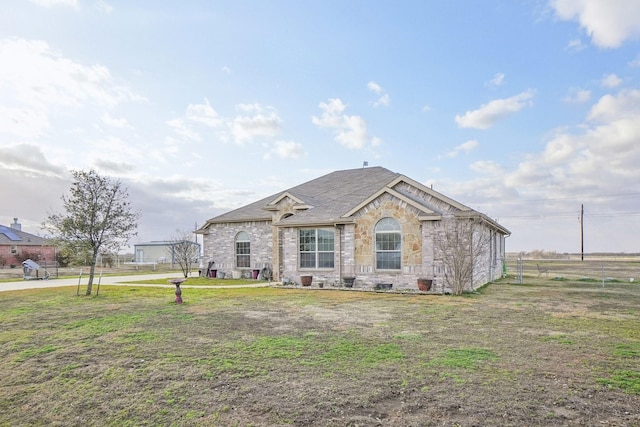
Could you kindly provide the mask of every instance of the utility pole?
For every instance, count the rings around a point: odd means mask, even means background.
[[[582,203],[581,207],[580,222],[580,227],[581,247],[581,259],[583,262],[584,258],[584,206]]]

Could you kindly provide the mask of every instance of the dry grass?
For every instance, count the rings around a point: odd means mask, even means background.
[[[253,289],[184,289],[185,304],[175,306],[170,289],[103,287],[99,297],[75,297],[70,288],[7,292],[0,295],[0,359],[0,425],[126,425],[225,426],[320,425],[324,426],[619,425],[640,425],[640,335],[640,284],[612,283],[603,289],[598,283],[528,278],[526,285],[512,284],[510,279],[489,286],[473,296],[461,297],[368,293],[333,290],[265,288]]]

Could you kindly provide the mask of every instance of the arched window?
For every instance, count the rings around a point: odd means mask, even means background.
[[[250,241],[249,234],[243,231],[237,234],[235,240],[235,245],[236,267],[239,268],[249,268],[251,264],[250,263]]]
[[[387,270],[401,270],[401,250],[402,246],[401,237],[401,228],[399,223],[393,218],[383,218],[375,225],[375,236],[376,268]]]

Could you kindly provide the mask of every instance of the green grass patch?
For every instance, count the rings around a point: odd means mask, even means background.
[[[340,339],[329,344],[324,352],[320,353],[316,358],[327,366],[352,365],[354,370],[360,367],[372,368],[383,363],[402,360],[405,356],[398,344],[390,343],[378,344],[380,343],[369,343],[347,339]]]
[[[640,372],[632,370],[615,370],[608,379],[601,379],[600,382],[606,386],[618,388],[626,392],[634,394],[640,394]]]
[[[487,361],[494,361],[498,359],[497,355],[493,352],[487,349],[479,348],[459,348],[446,350],[444,354],[439,358],[432,360],[429,364],[443,367],[467,369],[470,370],[477,370],[480,362]]]
[[[35,348],[31,348],[21,351],[18,355],[16,359],[17,362],[23,362],[28,359],[29,359],[56,351],[58,348],[56,345],[48,344],[41,347]]]
[[[251,357],[257,357],[271,359],[277,359],[298,360],[303,354],[303,353],[312,347],[312,342],[309,338],[288,337],[262,337],[253,342],[248,344],[244,349]]]
[[[86,335],[95,336],[103,335],[112,332],[119,331],[139,325],[148,318],[148,314],[128,313],[119,313],[100,317],[93,317],[72,322],[64,326],[65,329],[72,330],[76,330]]]
[[[614,355],[619,357],[628,358],[640,358],[640,343],[627,343],[623,344],[619,344],[615,346]]]

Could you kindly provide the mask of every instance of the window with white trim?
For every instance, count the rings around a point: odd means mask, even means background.
[[[299,268],[334,268],[334,256],[335,234],[333,229],[299,229]]]
[[[249,268],[251,264],[250,263],[250,241],[249,234],[241,230],[236,236],[235,241],[235,246],[236,268]]]
[[[375,241],[376,269],[383,270],[401,270],[401,251],[402,247],[401,230],[400,224],[394,218],[383,218],[375,225]]]

